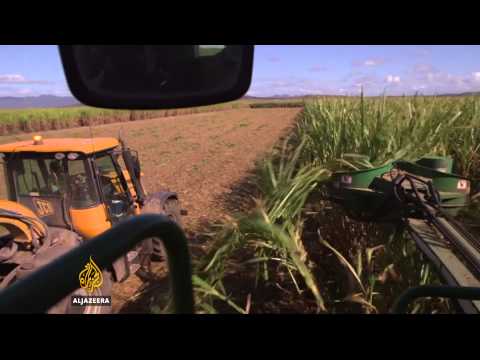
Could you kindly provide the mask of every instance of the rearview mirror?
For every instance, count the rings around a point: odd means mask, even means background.
[[[253,61],[253,46],[233,45],[60,45],[59,49],[68,84],[73,95],[80,101],[86,105],[105,108],[154,109],[175,108],[207,105],[235,100],[241,97],[248,91],[251,82]]]

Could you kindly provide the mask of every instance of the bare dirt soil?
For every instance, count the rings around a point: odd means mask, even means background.
[[[297,108],[243,109],[201,114],[188,115],[98,126],[91,129],[94,137],[117,137],[120,129],[129,146],[139,151],[144,174],[143,182],[149,192],[169,190],[179,193],[182,208],[188,210],[188,216],[183,218],[184,226],[189,237],[194,238],[197,231],[205,224],[219,220],[244,206],[248,201],[248,192],[243,194],[241,188],[248,188],[248,178],[255,165],[255,161],[264,157],[282,137],[290,132],[301,109]],[[141,281],[137,276],[133,276],[125,282],[114,286],[113,303],[113,312],[139,312],[145,310],[144,305],[130,306],[143,290]],[[43,132],[43,137],[91,137],[88,127],[66,130]],[[32,134],[0,137],[0,143],[4,143],[31,138]],[[164,269],[158,264],[155,269],[159,276]]]

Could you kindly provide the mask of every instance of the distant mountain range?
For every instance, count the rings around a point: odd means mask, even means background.
[[[467,92],[463,93],[449,94],[445,94],[439,95],[437,96],[476,96],[480,95],[480,92]]]
[[[243,99],[250,100],[267,100],[286,99],[295,99],[309,97],[318,96],[320,95],[304,95],[300,96],[296,95],[274,95],[272,96],[263,97],[253,96],[244,96]]]
[[[50,95],[40,95],[42,96],[22,97],[0,97],[0,109],[5,108],[13,109],[30,108],[51,108],[66,107],[77,106],[81,105],[75,98],[71,97],[66,97]]]
[[[75,98],[50,95],[39,95],[41,96],[23,97],[0,97],[0,109],[14,109],[37,108],[57,108],[66,107],[81,106],[82,104],[78,102]],[[300,96],[284,95],[277,95],[265,97],[248,96],[244,96],[243,99],[250,100],[274,100],[285,99],[287,100],[302,99],[319,96],[325,97],[336,96],[334,95],[318,95],[311,94]],[[442,94],[436,96],[467,96],[480,95],[480,92],[467,92],[469,93],[453,94]]]

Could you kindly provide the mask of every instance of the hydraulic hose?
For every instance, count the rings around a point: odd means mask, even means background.
[[[41,220],[27,216],[11,211],[3,209],[0,209],[0,217],[4,217],[13,219],[18,220],[30,226],[30,227],[38,238],[42,238],[45,242],[49,239],[49,235],[48,228]],[[35,242],[34,238],[33,240],[34,244]],[[39,246],[39,244],[36,245]]]
[[[419,298],[431,297],[440,298],[444,298],[466,300],[480,300],[480,288],[474,287],[461,287],[439,286],[424,286],[418,287],[411,288],[406,291],[398,298],[393,307],[392,313],[397,314],[403,314],[407,312],[408,306],[410,303]]]

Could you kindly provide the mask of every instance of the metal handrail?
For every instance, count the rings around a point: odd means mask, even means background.
[[[103,270],[146,238],[155,237],[161,238],[164,243],[167,254],[173,294],[174,308],[176,313],[194,313],[194,306],[190,258],[186,238],[180,227],[164,215],[147,214],[130,218],[118,224],[109,230],[93,239],[88,241],[71,251],[48,264],[24,279],[18,281],[0,292],[0,313],[45,313],[48,309],[79,288],[78,274],[92,256],[96,264]]]
[[[480,288],[476,287],[462,287],[440,286],[423,286],[411,288],[404,292],[396,301],[392,309],[392,313],[397,314],[403,314],[407,312],[408,306],[410,303],[419,298],[433,297],[436,298],[445,298],[461,300],[480,300]]]

